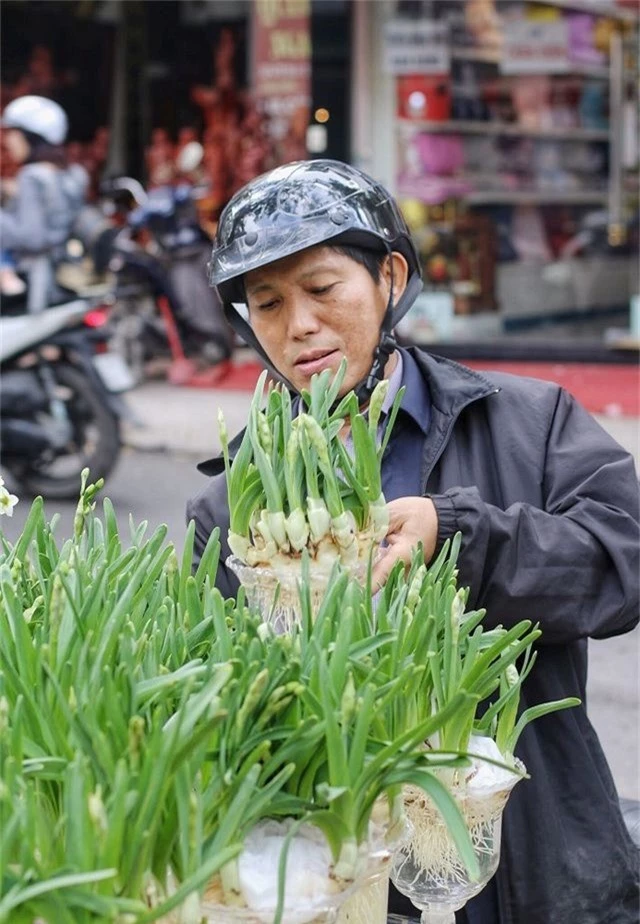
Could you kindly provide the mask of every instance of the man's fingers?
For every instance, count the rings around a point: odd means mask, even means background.
[[[388,549],[379,561],[375,565],[372,572],[372,589],[375,594],[385,585],[396,558],[392,554],[391,549]]]
[[[372,581],[374,593],[382,588],[386,582],[394,566],[398,560],[403,560],[405,564],[409,564],[411,559],[411,545],[404,542],[397,542],[385,549],[384,555],[375,565],[372,572]]]

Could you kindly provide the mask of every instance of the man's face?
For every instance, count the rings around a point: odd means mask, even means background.
[[[376,283],[366,268],[349,257],[320,244],[247,273],[245,283],[251,326],[273,365],[298,391],[309,387],[311,376],[326,369],[336,373],[343,358],[347,358],[347,370],[341,393],[346,393],[368,374],[389,297],[390,271],[388,260],[383,265],[380,281]],[[394,255],[394,292],[401,293],[406,279],[406,263],[400,255]]]

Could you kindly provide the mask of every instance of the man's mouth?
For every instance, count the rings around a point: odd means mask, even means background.
[[[295,368],[306,376],[310,376],[330,367],[337,356],[338,351],[333,349],[322,349],[317,349],[306,351],[298,356],[294,363]]]

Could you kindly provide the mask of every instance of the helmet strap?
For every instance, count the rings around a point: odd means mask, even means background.
[[[367,402],[376,386],[383,379],[388,360],[397,347],[397,342],[392,332],[395,319],[399,320],[406,312],[422,290],[422,279],[418,273],[411,274],[404,291],[398,300],[398,304],[394,305],[394,291],[393,264],[391,264],[391,280],[389,297],[384,317],[381,326],[379,342],[374,351],[372,365],[366,378],[359,383],[354,390],[360,404]]]
[[[374,351],[373,362],[367,378],[354,389],[360,405],[368,401],[377,384],[384,379],[384,374],[387,363],[390,357],[397,347],[397,343],[395,337],[389,332],[383,329],[381,333],[380,340]]]

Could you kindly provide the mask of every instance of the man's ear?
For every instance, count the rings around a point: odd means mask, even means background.
[[[408,263],[404,256],[399,252],[393,251],[384,261],[382,273],[388,292],[390,291],[392,277],[393,279],[393,289],[394,307],[405,289],[407,284],[409,273]]]

